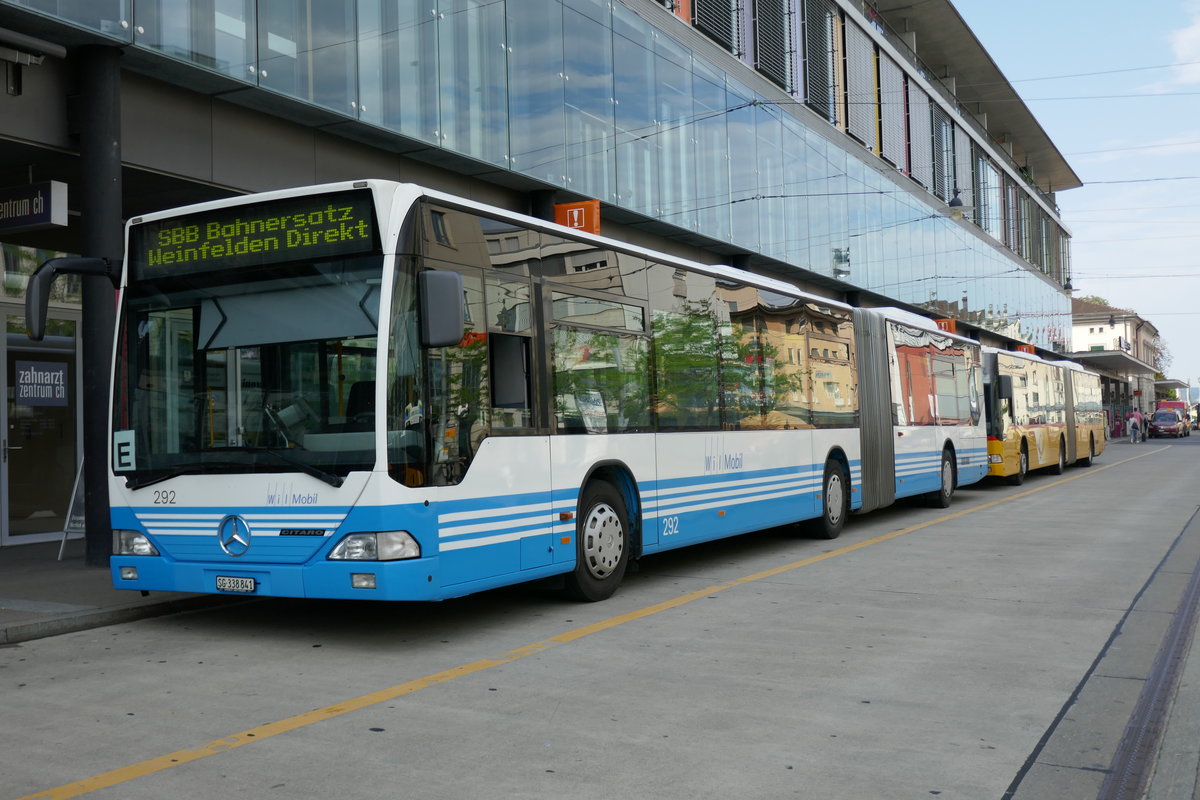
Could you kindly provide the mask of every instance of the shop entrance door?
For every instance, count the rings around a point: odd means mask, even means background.
[[[0,496],[4,512],[0,518],[0,546],[59,539],[64,528],[80,457],[79,378],[77,320],[50,315],[44,340],[36,343],[26,336],[24,314],[8,311],[6,318],[4,391],[7,399],[3,413],[3,440],[0,446]]]

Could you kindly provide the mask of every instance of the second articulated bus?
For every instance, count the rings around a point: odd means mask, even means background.
[[[430,601],[548,576],[565,576],[567,589],[579,599],[602,600],[616,589],[631,559],[699,542],[810,519],[822,536],[837,537],[847,516],[918,494],[946,507],[956,487],[980,480],[988,471],[980,345],[903,311],[856,309],[741,270],[695,263],[405,184],[368,180],[241,197],[143,216],[129,221],[113,375],[110,493],[114,533],[113,582],[119,589]],[[85,268],[80,261],[49,262],[31,281],[30,321],[54,273]]]
[[[1060,475],[1069,464],[1089,465],[1105,448],[1107,442],[1100,377],[1072,362],[1045,360],[1033,354],[984,347],[984,359],[988,398],[988,450],[991,476],[1005,477],[1012,484],[1021,484],[1030,470],[1045,468]]]

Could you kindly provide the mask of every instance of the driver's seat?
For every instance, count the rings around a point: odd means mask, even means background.
[[[345,415],[348,420],[366,422],[373,418],[375,411],[375,380],[370,380],[356,382],[352,384],[348,396]]]

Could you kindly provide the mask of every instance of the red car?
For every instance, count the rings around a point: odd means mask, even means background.
[[[1155,412],[1150,419],[1148,433],[1150,437],[1184,437],[1187,433],[1186,424],[1177,412],[1170,410],[1160,410]]]

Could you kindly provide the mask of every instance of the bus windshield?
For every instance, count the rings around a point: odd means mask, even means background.
[[[337,486],[351,470],[369,470],[375,466],[375,386],[382,255],[364,256],[158,277],[131,283],[126,293],[116,360],[113,433],[114,467],[134,488],[183,474],[249,472],[306,472]]]

